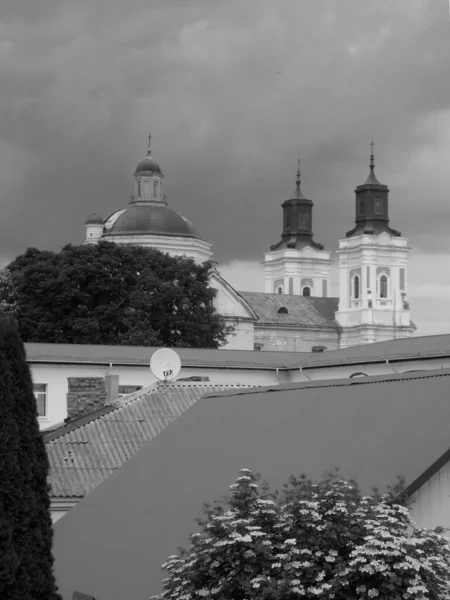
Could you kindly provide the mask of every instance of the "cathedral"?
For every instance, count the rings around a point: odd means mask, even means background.
[[[389,225],[389,189],[376,178],[372,143],[369,174],[365,182],[355,188],[355,226],[338,242],[339,270],[339,298],[329,296],[332,260],[330,252],[312,238],[313,202],[302,194],[299,163],[294,196],[282,203],[282,238],[264,254],[265,293],[237,291],[213,268],[209,285],[215,290],[215,308],[234,329],[225,348],[232,349],[318,352],[386,340],[411,336],[416,328],[411,321],[407,293],[407,267],[409,248],[406,239]],[[170,207],[162,190],[163,171],[152,155],[150,135],[147,155],[137,165],[134,175],[134,192],[127,207],[117,210],[105,219],[96,214],[90,215],[85,224],[86,232],[85,243],[94,244],[101,240],[154,247],[173,256],[187,256],[200,263],[212,259],[212,248],[189,220]]]

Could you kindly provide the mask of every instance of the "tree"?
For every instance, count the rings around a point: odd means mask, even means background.
[[[52,526],[49,508],[50,504],[47,481],[48,463],[45,446],[39,431],[36,406],[30,373],[26,360],[24,348],[18,334],[16,322],[10,317],[1,317],[0,322],[0,402],[2,414],[0,421],[0,599],[5,600],[60,600],[52,571]]]
[[[0,315],[10,315],[17,318],[18,308],[18,300],[17,295],[12,278],[10,270],[6,268],[1,270],[0,271]]]
[[[66,246],[58,253],[29,249],[10,264],[9,268],[17,296],[19,329],[24,341],[37,342],[101,344],[157,345],[215,348],[224,343],[231,329],[226,326],[223,319],[215,310],[212,303],[214,292],[208,286],[210,263],[198,265],[191,259],[170,256],[155,249],[138,246],[119,245],[102,241],[99,245]]]
[[[259,485],[260,477],[243,468],[227,497],[205,508],[205,518],[198,521],[202,531],[191,536],[191,549],[172,556],[163,566],[168,572],[160,599],[191,600],[209,597],[219,600],[292,600],[300,598],[327,600],[333,598],[337,600],[372,598],[423,600],[444,600],[450,596],[450,543],[439,530],[431,531],[418,528],[411,522],[407,506],[397,503],[399,486],[395,486],[385,495],[363,497],[355,484],[340,479],[337,473],[328,474],[320,483],[314,483],[303,477],[291,478],[281,494],[271,493],[267,485]]]

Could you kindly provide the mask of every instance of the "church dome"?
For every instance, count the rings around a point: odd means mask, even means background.
[[[187,237],[196,238],[202,240],[200,234],[190,222],[165,203],[150,203],[132,205],[123,212],[112,225],[107,235],[153,235]]]
[[[160,165],[156,162],[152,156],[152,152],[150,147],[151,141],[151,135],[150,133],[148,148],[146,157],[140,161],[135,171],[135,176],[140,174],[149,175],[155,175],[163,176],[162,171]]]
[[[135,176],[139,174],[147,174],[151,175],[156,174],[162,176],[162,171],[160,166],[153,158],[149,153],[144,159],[140,161],[140,162],[136,168],[135,172]]]
[[[102,224],[102,226],[104,222],[102,218],[102,217],[95,213],[92,213],[85,222],[86,225],[93,224]]]

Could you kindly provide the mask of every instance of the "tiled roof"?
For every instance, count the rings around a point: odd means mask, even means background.
[[[50,464],[49,482],[51,486],[51,496],[56,498],[71,497],[82,497],[92,490],[199,399],[202,395],[241,387],[246,389],[252,386],[193,384],[181,384],[171,383],[158,385],[135,393],[113,404],[72,422],[68,425],[44,436]]]
[[[32,363],[63,363],[131,365],[149,365],[151,355],[160,348],[141,346],[120,346],[40,343],[26,343],[25,347],[28,361]],[[276,369],[295,362],[309,354],[304,352],[255,351],[247,350],[216,349],[175,348],[180,357],[182,366],[187,367],[222,368],[263,369]]]
[[[429,336],[414,336],[407,338],[386,341],[350,347],[338,350],[326,351],[319,354],[311,354],[296,362],[288,366],[294,368],[310,368],[326,366],[350,364],[360,364],[385,361],[386,360],[401,360],[450,356],[450,334]]]
[[[338,323],[333,319],[338,306],[338,298],[324,298],[306,297],[298,295],[274,294],[250,292],[239,292],[260,318],[256,326],[267,325],[273,325],[290,327],[328,329],[338,329]],[[287,309],[287,313],[278,313],[280,308]]]
[[[202,398],[98,487],[55,524],[54,551],[57,582],[61,590],[87,589],[97,597],[113,600],[145,598],[160,593],[163,574],[160,566],[178,547],[187,545],[190,535],[199,529],[195,519],[201,516],[203,503],[210,503],[224,495],[242,467],[260,473],[273,489],[280,489],[290,476],[303,473],[315,480],[322,477],[325,470],[338,466],[344,478],[356,477],[363,493],[370,493],[374,485],[382,492],[402,475],[412,487],[446,453],[450,438],[450,405],[449,400],[450,370],[401,375],[389,375],[350,381],[340,380],[245,390]],[[435,519],[447,519],[445,503],[436,502],[432,511]]]

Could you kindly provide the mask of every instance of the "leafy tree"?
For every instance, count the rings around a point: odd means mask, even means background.
[[[340,600],[373,598],[423,600],[444,600],[450,596],[450,542],[440,534],[442,530],[431,531],[417,528],[410,519],[408,508],[396,502],[397,497],[404,501],[400,483],[393,487],[388,494],[363,497],[356,486],[340,479],[337,472],[329,474],[319,483],[314,483],[303,477],[290,479],[281,493],[271,493],[267,485],[259,485],[260,477],[243,468],[227,498],[205,507],[205,518],[199,520],[201,531],[191,536],[191,549],[172,556],[163,566],[170,576],[163,581],[163,591],[159,599],[191,600],[209,597],[219,600],[292,600],[300,598],[327,600],[333,598]]]
[[[208,287],[210,263],[198,265],[191,259],[172,257],[155,249],[138,246],[117,245],[109,242],[102,242],[97,245],[66,246],[58,253],[30,249],[13,261],[9,266],[18,301],[18,319],[22,340],[30,342],[149,345],[200,347],[214,348],[224,343],[231,332],[212,305],[214,291]]]
[[[49,510],[50,504],[47,481],[48,463],[45,446],[39,431],[36,406],[30,373],[26,360],[24,348],[18,334],[16,322],[10,317],[1,317],[0,322],[0,402],[2,416],[0,420],[0,599],[5,600],[60,600],[52,571],[53,559],[51,551],[52,543],[52,524]]]
[[[17,318],[18,308],[18,302],[17,295],[12,278],[10,270],[6,268],[1,270],[0,271],[0,315],[9,315]]]

